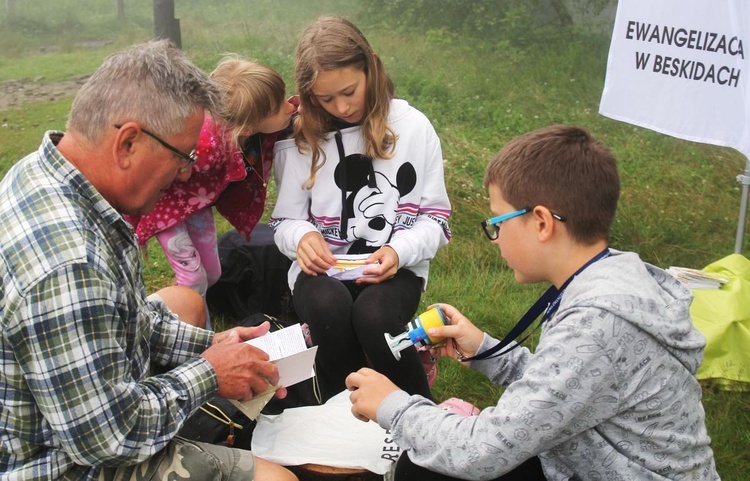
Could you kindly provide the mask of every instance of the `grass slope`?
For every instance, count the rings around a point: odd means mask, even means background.
[[[515,135],[552,123],[577,124],[609,144],[618,159],[622,182],[622,199],[612,234],[614,248],[637,251],[647,261],[663,267],[678,265],[700,268],[733,252],[741,191],[734,178],[744,170],[744,158],[733,150],[683,141],[605,118],[598,114],[609,42],[607,36],[577,35],[539,39],[534,43],[514,47],[513,43],[461,38],[443,29],[411,33],[394,29],[362,11],[363,2],[340,0],[301,2],[278,0],[209,2],[182,0],[176,4],[184,50],[202,67],[209,71],[224,52],[236,52],[258,60],[280,71],[292,92],[293,49],[303,26],[321,13],[339,13],[356,19],[392,74],[398,93],[429,116],[443,141],[446,181],[455,211],[450,223],[455,238],[432,262],[430,282],[421,307],[434,302],[452,302],[480,326],[499,337],[509,329],[545,286],[518,286],[495,249],[479,231],[479,221],[488,215],[488,200],[482,186],[483,168],[489,158]],[[0,10],[0,84],[9,81],[52,83],[90,73],[110,51],[152,37],[152,1],[132,0],[126,3],[126,20],[116,20],[114,3],[108,0],[88,0],[84,9],[76,0],[18,2],[15,18]],[[704,401],[719,470],[723,480],[743,480],[749,464],[745,447],[750,445],[750,402],[744,393],[722,391],[706,385]],[[0,177],[24,154],[36,149],[43,131],[63,128],[72,97],[41,101],[0,113]],[[458,396],[482,406],[493,405],[501,391],[473,372],[468,372],[450,360],[441,360],[435,391],[437,399]],[[171,284],[173,278],[157,243],[151,242],[144,274],[149,290]],[[272,183],[268,208],[274,204],[275,189]],[[218,219],[221,232],[229,228],[224,219]]]

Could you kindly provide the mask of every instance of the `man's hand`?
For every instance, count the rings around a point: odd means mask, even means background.
[[[377,422],[377,410],[384,399],[391,393],[400,389],[386,377],[378,372],[368,368],[362,368],[356,372],[350,374],[345,381],[347,389],[351,391],[350,398],[352,405],[352,412],[355,417],[360,420],[366,422],[370,420]]]
[[[242,342],[259,337],[260,337],[268,333],[270,329],[270,323],[266,321],[259,325],[251,327],[237,327],[218,333],[214,334],[213,345],[224,342],[232,333],[236,333]]]
[[[218,395],[225,398],[243,401],[248,400],[265,392],[270,385],[276,385],[279,380],[278,368],[269,361],[269,355],[261,350],[243,342],[268,332],[270,326],[267,322],[257,327],[238,327],[215,335],[214,344],[200,355],[209,362],[216,372],[219,382]],[[279,388],[276,393],[277,397],[282,398],[286,396],[286,388]]]

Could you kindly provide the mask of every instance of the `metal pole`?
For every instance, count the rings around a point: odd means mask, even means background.
[[[155,37],[158,39],[169,39],[177,48],[182,48],[180,30],[179,20],[174,18],[174,0],[153,0],[154,10],[154,19]]]
[[[737,181],[742,184],[741,204],[740,209],[735,247],[734,253],[741,254],[744,242],[744,228],[746,223],[748,204],[748,196],[750,189],[750,157],[746,161],[745,171],[743,175],[737,175]]]

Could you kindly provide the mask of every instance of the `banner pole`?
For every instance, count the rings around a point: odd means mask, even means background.
[[[750,188],[750,158],[746,158],[745,173],[737,176],[737,181],[742,184],[742,188],[740,212],[739,216],[737,233],[734,252],[741,255],[744,242],[744,229],[746,222],[748,203],[748,196]]]

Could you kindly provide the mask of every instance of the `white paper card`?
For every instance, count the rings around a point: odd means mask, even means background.
[[[245,342],[262,350],[268,354],[270,359],[277,366],[279,373],[279,386],[287,387],[310,378],[314,376],[314,361],[317,350],[317,345],[308,349],[299,323],[274,332],[270,332],[263,336],[249,340]],[[272,398],[278,386],[270,386],[266,392],[250,400],[242,402],[232,400],[232,403],[236,406],[251,419],[255,419],[268,401]]]

